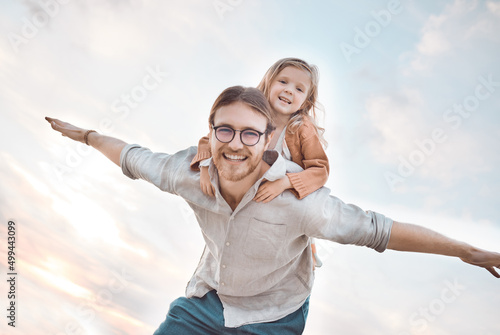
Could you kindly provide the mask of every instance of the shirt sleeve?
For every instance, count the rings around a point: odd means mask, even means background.
[[[297,153],[292,153],[292,159],[295,161],[301,161],[304,171],[296,173],[286,173],[293,187],[291,191],[298,199],[302,199],[313,192],[324,186],[328,179],[329,173],[329,165],[328,158],[324,150],[317,132],[312,124],[308,124],[300,127],[298,131],[300,151]],[[301,157],[294,158],[294,154]]]
[[[150,149],[142,147],[136,144],[128,144],[122,151],[120,157],[120,165],[124,174],[132,179],[142,179],[153,184],[162,190],[171,193],[175,193],[175,182],[181,178],[178,172],[186,169],[192,155],[189,155],[190,151],[194,151],[194,147],[177,153],[173,155],[162,153],[153,153]]]
[[[190,166],[191,169],[196,171],[199,170],[199,163],[202,161],[207,159],[211,157],[211,150],[208,136],[204,136],[199,140],[197,153],[193,159],[192,160]]]
[[[307,207],[303,222],[305,234],[311,237],[320,238],[343,244],[352,244],[360,246],[365,246],[374,249],[379,252],[383,252],[387,247],[389,241],[393,220],[381,214],[371,211],[366,211],[355,205],[350,204],[346,204],[339,199],[333,196],[325,196],[324,192],[329,192],[328,188],[323,188],[308,200],[312,201],[312,205]]]

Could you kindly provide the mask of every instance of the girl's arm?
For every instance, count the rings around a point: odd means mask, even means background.
[[[211,157],[211,152],[208,135],[203,137],[199,140],[197,153],[191,162],[190,166],[192,170],[199,170],[199,163],[202,161]]]
[[[301,199],[325,185],[328,179],[329,173],[329,165],[328,158],[324,150],[316,129],[312,123],[308,122],[304,122],[299,128],[295,134],[287,134],[285,139],[289,148],[291,155],[293,161],[303,167],[304,171],[296,173],[286,173],[292,186],[291,191],[295,194],[298,199]]]
[[[322,145],[316,129],[312,123],[305,118],[303,123],[294,134],[285,134],[285,140],[290,151],[291,155],[293,161],[302,167],[304,171],[297,173],[289,173],[283,178],[270,182],[266,182],[260,186],[254,200],[258,202],[262,201],[265,203],[270,201],[287,189],[289,189],[299,200],[320,188],[326,183],[329,173],[329,166],[328,159]]]
[[[211,151],[208,136],[204,136],[199,140],[197,153],[191,162],[190,166],[192,170],[200,170],[200,186],[204,194],[211,196],[215,196],[215,189],[210,180],[210,177],[208,171],[208,166],[199,166],[200,162],[211,157]]]

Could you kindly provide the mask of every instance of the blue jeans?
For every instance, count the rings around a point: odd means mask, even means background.
[[[309,307],[309,297],[305,302],[302,307],[293,313],[273,322],[259,323],[246,325],[235,328],[228,328],[224,326],[223,309],[222,305],[215,291],[208,292],[203,298],[189,298],[182,297],[177,299],[171,303],[166,319],[155,332],[154,335],[219,335],[267,335],[271,334],[282,335],[301,335],[304,329]]]

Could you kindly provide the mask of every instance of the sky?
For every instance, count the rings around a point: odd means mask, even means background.
[[[205,245],[194,217],[183,200],[162,192],[146,182],[127,179],[119,168],[94,150],[58,135],[43,118],[49,116],[161,152],[173,153],[195,144],[208,130],[208,113],[216,97],[224,88],[235,85],[256,86],[268,68],[281,57],[298,57],[318,66],[320,72],[319,99],[325,109],[318,119],[325,129],[331,170],[327,186],[341,200],[384,214],[398,221],[416,223],[485,249],[499,251],[500,139],[500,34],[500,1],[310,1],[216,0],[212,1],[22,0],[0,3],[0,221],[0,277],[1,334],[152,334],[164,319],[171,301],[182,295]],[[324,264],[316,273],[305,334],[482,334],[499,334],[500,282],[486,271],[448,257],[387,251],[380,254],[370,249],[318,241],[319,252]],[[9,220],[15,225],[15,299],[9,299],[8,236]],[[9,303],[15,302],[16,328],[8,326]]]

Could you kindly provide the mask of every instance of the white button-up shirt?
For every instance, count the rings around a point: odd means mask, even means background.
[[[154,152],[135,144],[126,146],[122,151],[120,160],[123,173],[133,179],[141,178],[152,183],[164,191],[181,196],[194,211],[206,244],[199,264],[186,289],[186,297],[201,297],[211,290],[216,290],[224,308],[225,326],[236,327],[246,324],[275,321],[297,310],[305,301],[310,294],[314,278],[310,237],[325,239],[344,244],[353,244],[366,246],[381,252],[386,249],[393,221],[378,213],[363,210],[354,205],[346,204],[330,194],[330,190],[324,187],[299,201],[291,192],[286,191],[268,203],[256,203],[253,199],[263,178],[273,181],[286,175],[285,160],[275,151],[266,151],[263,159],[272,166],[247,192],[234,212],[221,195],[218,186],[218,173],[212,162],[209,168],[211,181],[217,191],[215,197],[207,196],[201,191],[198,172],[192,171],[189,165],[196,152],[196,146],[172,155]]]

